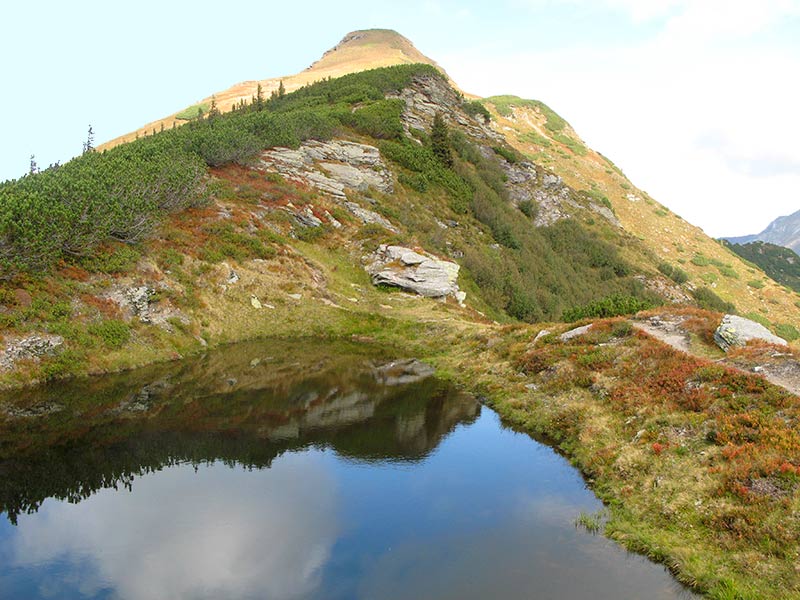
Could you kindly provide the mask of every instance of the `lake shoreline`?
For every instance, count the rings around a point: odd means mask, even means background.
[[[535,438],[543,439],[560,452],[582,473],[588,485],[607,507],[609,516],[604,533],[628,549],[666,566],[682,584],[711,598],[794,598],[800,595],[754,570],[743,571],[736,553],[718,546],[719,529],[704,524],[689,505],[654,512],[668,497],[694,492],[701,506],[717,503],[715,475],[689,486],[681,474],[681,463],[688,458],[677,447],[664,453],[653,450],[660,443],[631,438],[626,432],[625,415],[609,407],[602,394],[592,390],[578,376],[560,381],[558,391],[538,381],[536,372],[527,371],[522,361],[542,325],[493,325],[441,319],[421,321],[382,317],[366,321],[349,319],[346,327],[317,320],[317,327],[323,329],[325,336],[253,336],[250,340],[303,340],[362,345],[366,348],[389,348],[399,356],[413,356],[434,365],[438,375],[477,395],[507,423]],[[622,458],[635,466],[622,478],[613,465]],[[576,350],[578,354],[592,352],[605,342],[595,340]],[[208,347],[217,350],[238,340],[226,339]],[[702,452],[722,450],[701,440]],[[565,345],[551,336],[547,347]],[[783,561],[772,559],[768,568],[779,568]],[[190,351],[199,355],[206,349],[195,347]],[[163,355],[164,361],[177,358]]]

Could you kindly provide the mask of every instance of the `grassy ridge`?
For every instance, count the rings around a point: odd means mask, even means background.
[[[310,85],[284,97],[263,101],[224,115],[209,114],[206,119],[194,121],[187,126],[157,133],[102,153],[88,152],[66,164],[0,184],[0,278],[7,278],[20,272],[45,270],[63,258],[90,254],[100,243],[111,240],[135,243],[146,237],[165,215],[195,204],[203,193],[203,165],[216,166],[248,159],[261,150],[274,146],[296,147],[306,139],[329,139],[341,126],[350,126],[368,135],[395,137],[402,134],[397,103],[382,101],[386,92],[403,88],[416,76],[443,77],[436,69],[427,65],[405,65],[360,73]],[[353,115],[351,105],[368,101],[381,101],[362,114]]]

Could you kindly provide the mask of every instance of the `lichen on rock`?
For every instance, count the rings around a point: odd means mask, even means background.
[[[758,340],[777,345],[787,345],[787,341],[773,334],[764,326],[754,321],[736,315],[726,314],[723,318],[721,323],[715,332],[714,337],[715,341],[723,350],[727,351],[733,346],[744,346],[749,341],[754,340]]]

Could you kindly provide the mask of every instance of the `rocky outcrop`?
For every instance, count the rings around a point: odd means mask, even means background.
[[[344,205],[350,212],[365,224],[378,224],[395,233],[399,232],[386,218],[375,212],[364,208],[353,202],[345,202]]]
[[[142,285],[143,286],[121,287],[114,287],[104,296],[117,304],[127,316],[134,316],[144,323],[152,323],[151,319],[150,302],[155,294],[155,290],[148,286]]]
[[[156,303],[157,289],[148,285],[136,285],[130,286],[116,285],[99,297],[108,299],[117,304],[126,320],[136,318],[143,323],[156,325],[170,332],[174,331],[171,321],[177,320],[186,325],[190,323],[189,317],[180,310],[173,307],[167,299]],[[226,282],[230,285],[234,285],[240,276],[227,267]],[[160,290],[168,290],[169,287],[157,281],[156,286]]]
[[[600,205],[593,202],[589,202],[589,209],[597,213],[609,222],[616,227],[622,227],[622,226],[615,213],[611,209],[606,206]]]
[[[787,341],[773,334],[764,326],[754,321],[734,315],[729,314],[724,316],[721,323],[715,332],[714,337],[715,341],[723,350],[727,351],[733,346],[744,346],[748,341],[756,340],[778,345],[787,345]]]
[[[345,190],[367,191],[371,186],[385,193],[390,193],[394,190],[391,173],[382,160],[378,149],[372,146],[341,140],[334,140],[326,142],[312,141],[305,142],[297,149],[277,147],[262,153],[259,167],[261,170],[276,171],[288,179],[305,184],[337,199],[344,200],[346,197]]]
[[[42,357],[55,354],[58,348],[63,345],[64,340],[61,336],[45,334],[37,334],[14,340],[8,340],[5,348],[0,351],[0,370],[7,371],[13,369],[18,360],[32,360],[37,361]]]
[[[680,285],[665,277],[650,277],[643,275],[635,275],[634,279],[641,283],[648,291],[668,300],[670,302],[676,304],[688,304],[692,302],[692,298]]]
[[[449,124],[457,124],[473,137],[484,139],[494,144],[501,143],[504,138],[481,121],[466,114],[461,108],[464,100],[443,79],[431,76],[414,77],[411,84],[398,93],[394,94],[387,94],[387,98],[396,98],[401,99],[406,103],[401,118],[407,135],[413,129],[426,131],[430,129],[435,114],[440,113]]]
[[[460,291],[457,284],[459,265],[453,262],[442,260],[430,255],[417,252],[408,248],[399,246],[381,245],[373,256],[367,270],[375,285],[387,285],[404,289],[426,297],[436,298],[455,297],[461,304],[467,295]]]
[[[293,210],[288,207],[285,209],[290,212],[298,224],[298,226],[311,228],[323,226],[323,221],[315,216],[311,207],[306,207],[303,209],[297,209]]]
[[[552,224],[559,220],[570,217],[572,213],[571,209],[580,206],[572,199],[569,187],[565,185],[560,177],[543,171],[540,173],[536,166],[530,162],[509,163],[504,160],[500,160],[508,179],[506,185],[510,199],[517,206],[525,202],[533,202],[538,207],[534,219],[534,225],[538,227],[547,226]]]

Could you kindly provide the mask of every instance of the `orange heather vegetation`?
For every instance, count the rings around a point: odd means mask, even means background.
[[[747,590],[749,573],[773,579],[774,589],[761,588],[752,598],[790,597],[782,594],[800,587],[800,573],[793,567],[800,545],[800,399],[758,375],[679,352],[631,326],[624,318],[597,321],[587,334],[565,341],[550,333],[518,357],[517,365],[537,387],[529,399],[500,402],[512,421],[552,437],[596,484],[601,495],[607,492],[612,512],[609,533],[633,549],[644,551],[673,568],[683,580],[707,592],[734,583],[737,590]],[[708,336],[708,324],[719,321],[719,315],[695,309],[688,323],[702,339]],[[777,348],[757,345],[733,352],[735,357],[774,354]],[[650,533],[628,525],[644,519],[655,526]],[[697,553],[706,544],[709,555],[700,561]],[[686,540],[694,543],[694,555],[686,554]]]

